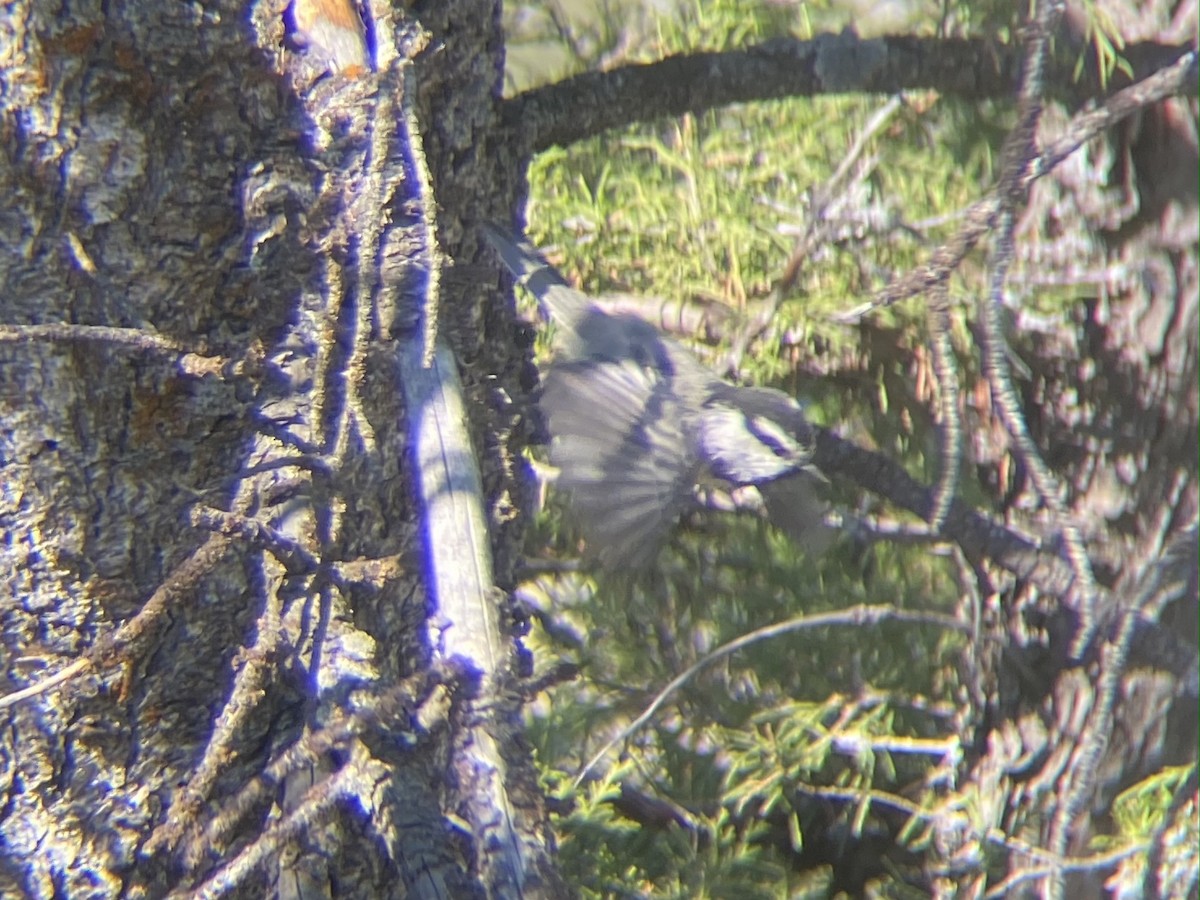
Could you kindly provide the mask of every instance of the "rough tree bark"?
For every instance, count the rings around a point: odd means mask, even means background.
[[[0,894],[7,896],[162,896],[170,892],[364,896],[534,896],[556,892],[530,759],[515,735],[481,757],[480,743],[511,731],[516,700],[494,699],[514,645],[505,640],[487,672],[445,651],[452,644],[427,621],[426,559],[409,459],[411,410],[397,368],[405,343],[424,344],[440,259],[427,230],[436,222],[440,244],[458,258],[464,222],[507,216],[516,167],[489,143],[503,50],[492,0],[364,6],[367,55],[349,4],[262,2],[53,4],[29,0],[8,5],[0,31],[3,185],[0,322],[49,329],[6,332],[0,349],[3,692],[69,673],[33,697],[9,697],[0,749]],[[442,359],[457,357],[481,468],[498,581],[510,578],[523,486],[512,447],[522,445],[523,350],[510,311],[478,289],[448,279],[441,292]]]

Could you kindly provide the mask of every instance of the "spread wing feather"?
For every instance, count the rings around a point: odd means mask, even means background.
[[[632,359],[616,361],[578,361],[553,364],[545,377],[541,405],[552,435],[551,460],[560,469],[559,486],[571,493],[573,507],[591,551],[606,564],[641,566],[653,560],[669,527],[691,501],[697,466],[684,409],[667,383]]]

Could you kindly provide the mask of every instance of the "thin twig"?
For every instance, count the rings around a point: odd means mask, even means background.
[[[998,828],[991,828],[986,835],[987,841],[1012,853],[1028,856],[1043,863],[1045,868],[1022,870],[987,892],[987,898],[1009,896],[1008,890],[1015,884],[1046,875],[1052,868],[1064,871],[1090,871],[1113,866],[1128,857],[1146,851],[1148,845],[1140,843],[1117,848],[1109,852],[1086,857],[1068,857],[1056,854],[1007,834]],[[890,807],[907,814],[911,819],[936,825],[949,813],[954,813],[962,800],[957,794],[934,810],[925,809],[904,797],[883,791],[820,786],[797,782],[792,786],[800,793],[824,799],[841,801],[850,804],[861,804],[865,798],[870,804]]]
[[[1056,811],[1051,823],[1048,845],[1056,852],[1065,852],[1072,824],[1094,792],[1096,774],[1112,730],[1113,713],[1127,667],[1128,653],[1141,616],[1162,606],[1168,597],[1182,597],[1187,590],[1190,575],[1187,547],[1195,545],[1195,529],[1187,529],[1150,564],[1142,568],[1130,602],[1123,606],[1112,638],[1104,643],[1099,656],[1099,674],[1093,701],[1066,776],[1067,783],[1060,792]],[[1163,528],[1170,516],[1164,516]],[[1164,531],[1155,537],[1166,536]]]
[[[1044,460],[1030,433],[1008,366],[1008,345],[1004,338],[1001,317],[1005,280],[1015,252],[1013,237],[1015,218],[1012,212],[1005,210],[999,217],[993,248],[991,284],[987,297],[981,297],[978,307],[983,371],[992,395],[992,401],[1021,461],[1025,464],[1035,490],[1055,518],[1075,580],[1073,587],[1080,624],[1071,654],[1078,658],[1094,630],[1094,607],[1098,592],[1084,545],[1078,530],[1067,517],[1062,488]]]
[[[733,653],[759,642],[788,634],[820,627],[837,626],[860,627],[886,621],[897,621],[936,625],[951,630],[963,630],[963,624],[953,617],[938,613],[903,610],[890,606],[859,605],[834,612],[797,617],[752,631],[718,647],[691,665],[662,688],[643,712],[592,756],[573,781],[576,788],[589,773],[617,744],[626,739],[652,718],[665,701],[699,671]]]
[[[731,340],[722,368],[727,373],[736,373],[746,349],[773,321],[785,297],[790,293],[799,277],[805,263],[823,241],[827,239],[831,223],[827,219],[830,208],[845,189],[847,179],[871,140],[903,105],[903,96],[895,95],[873,114],[856,137],[846,156],[828,179],[813,190],[803,231],[796,240],[787,263],[767,298],[757,307],[753,316],[737,332]],[[858,180],[868,177],[870,171],[863,171]]]
[[[959,405],[959,374],[951,340],[951,322],[947,285],[942,283],[934,287],[929,307],[932,361],[938,389],[939,412],[938,423],[941,448],[940,458],[941,470],[934,490],[933,501],[928,521],[933,532],[941,531],[957,491],[963,453],[962,420]]]
[[[1067,125],[1064,135],[1030,161],[1021,174],[1021,187],[1027,190],[1037,178],[1044,177],[1084,143],[1146,106],[1194,87],[1198,52],[1193,49],[1172,65],[1113,95],[1099,109],[1078,113]],[[961,215],[964,222],[958,232],[932,252],[928,261],[881,290],[869,301],[835,317],[835,321],[852,324],[876,309],[890,306],[926,292],[934,285],[947,279],[979,240],[988,233],[1001,206],[998,194],[993,190],[969,206]]]
[[[322,566],[320,559],[296,540],[252,517],[206,507],[196,507],[191,510],[190,522],[197,527],[216,532],[232,537],[239,537],[267,550],[287,568],[290,575],[303,572],[314,573]]]
[[[441,275],[445,260],[437,235],[437,203],[416,109],[417,86],[414,67],[410,63],[403,68],[401,107],[407,140],[408,151],[415,177],[421,215],[422,237],[427,259],[427,270],[422,310],[423,323],[422,344],[422,365],[427,369],[432,365],[436,348],[440,302]]]
[[[160,619],[167,608],[177,602],[188,591],[194,588],[200,579],[217,565],[229,549],[232,541],[224,535],[212,534],[195,550],[169,573],[136,615],[109,635],[101,636],[83,656],[60,671],[25,688],[0,697],[0,709],[5,709],[30,698],[43,694],[89,671],[98,671],[110,667],[126,657]]]
[[[123,351],[163,357],[173,357],[181,373],[193,377],[212,376],[225,378],[243,375],[247,369],[245,361],[235,361],[225,358],[204,355],[189,349],[174,339],[135,328],[61,323],[34,325],[0,325],[0,343],[92,343]]]
[[[232,891],[260,866],[267,862],[285,846],[309,831],[318,822],[330,815],[338,802],[348,797],[365,798],[372,793],[371,786],[387,779],[386,767],[377,760],[373,759],[362,744],[355,742],[349,758],[339,770],[308,790],[298,806],[284,818],[270,827],[192,892],[172,892],[171,897],[188,897],[194,900],[214,900]]]
[[[258,698],[262,695],[280,642],[281,632],[280,617],[282,602],[279,592],[268,584],[263,610],[256,623],[254,644],[238,652],[233,664],[236,670],[232,689],[215,722],[204,753],[172,804],[169,815],[159,824],[145,844],[144,853],[152,854],[163,848],[173,848],[177,846],[186,830],[197,820],[217,781],[234,755],[231,748],[241,725],[256,711]],[[184,854],[184,864],[190,871],[199,864],[201,855],[194,847]]]
[[[255,808],[290,775],[305,766],[315,767],[333,750],[347,747],[352,741],[373,732],[386,732],[392,744],[413,744],[418,737],[414,722],[426,733],[442,722],[440,715],[425,716],[420,709],[426,706],[437,706],[434,688],[443,681],[433,670],[425,669],[372,698],[357,698],[361,707],[352,714],[342,709],[331,710],[331,719],[321,728],[307,731],[267,764],[264,769],[224,803],[217,814],[201,833],[193,822],[183,843],[189,848],[188,855],[195,855],[199,849],[219,848],[238,823]]]

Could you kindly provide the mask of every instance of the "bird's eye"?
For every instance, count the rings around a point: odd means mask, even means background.
[[[776,422],[763,416],[750,416],[748,420],[748,427],[753,434],[777,456],[786,459],[791,459],[803,453],[803,449],[797,442],[794,437]]]

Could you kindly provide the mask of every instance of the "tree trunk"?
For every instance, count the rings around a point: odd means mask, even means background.
[[[503,217],[512,206],[515,166],[488,146],[503,52],[495,6],[486,0],[429,1],[406,12],[378,0],[365,5],[364,45],[350,6],[339,2],[172,3],[59,5],[29,0],[9,5],[1,48],[4,151],[0,319],[7,327],[0,336],[3,669],[7,726],[1,738],[0,895],[39,897],[161,896],[171,893],[319,896],[533,896],[557,892],[528,754],[513,732],[517,700],[497,700],[515,643],[504,633],[472,635],[500,649],[489,665],[447,654],[448,638],[430,628],[430,573],[410,425],[398,360],[417,345],[459,364],[466,413],[480,465],[497,582],[510,581],[525,482],[512,448],[524,442],[524,361],[512,316],[464,279],[442,278],[440,318],[429,312],[429,272],[474,250],[460,247],[465,220]]]

